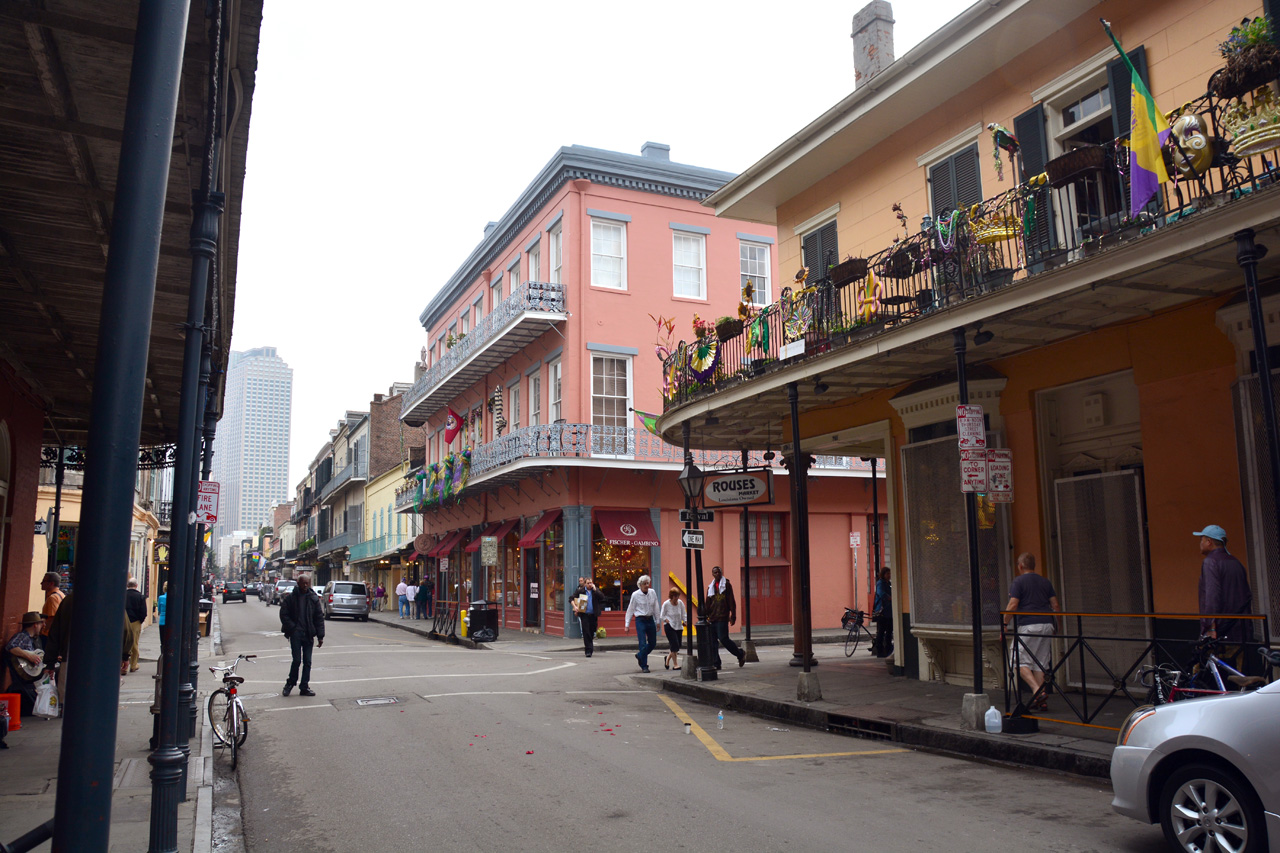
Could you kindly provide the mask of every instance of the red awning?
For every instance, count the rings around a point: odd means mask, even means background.
[[[611,545],[648,546],[659,546],[661,542],[653,527],[648,510],[597,510],[596,519],[600,526],[605,538]]]
[[[481,545],[481,539],[486,536],[493,536],[495,531],[500,525],[497,523],[493,523],[488,526],[474,539],[463,549],[468,553],[473,553],[478,551]]]
[[[561,508],[546,510],[534,525],[519,541],[518,545],[522,548],[530,548],[536,546],[540,538],[549,526],[561,516]]]
[[[507,536],[520,520],[517,518],[501,523],[495,532],[491,534],[496,537],[500,541]]]
[[[448,555],[467,532],[459,529],[448,534],[433,548],[427,552],[426,556],[436,558]]]

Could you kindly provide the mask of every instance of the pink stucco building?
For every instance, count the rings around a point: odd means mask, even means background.
[[[396,502],[398,512],[422,512],[425,530],[410,575],[434,573],[440,599],[495,601],[503,627],[577,636],[577,620],[565,618],[566,594],[582,575],[593,575],[611,609],[600,621],[612,634],[621,630],[625,605],[640,575],[649,573],[664,596],[672,573],[685,577],[677,514],[684,501],[677,482],[683,452],[646,432],[631,410],[661,412],[663,378],[654,345],[663,333],[650,315],[675,319],[674,340],[693,339],[692,320],[736,315],[748,281],[751,301],[765,306],[779,294],[774,228],[717,217],[700,202],[734,176],[728,173],[671,162],[668,146],[646,143],[639,156],[575,146],[560,149],[501,220],[486,227],[484,238],[420,315],[428,340],[413,389],[403,396],[402,421],[427,428],[426,466],[410,475]],[[752,554],[753,620],[756,624],[791,622],[788,523],[785,511],[785,473],[779,470],[778,505],[751,507],[747,532]],[[816,479],[814,508],[844,535],[865,528],[871,492],[863,472],[838,459]],[[720,565],[741,591],[741,510],[720,511],[708,532],[705,562]],[[704,468],[741,466],[741,454],[697,453],[694,459]],[[497,565],[484,565],[480,537],[498,536]],[[430,487],[445,467],[451,471],[451,494]],[[462,422],[452,445],[445,440],[451,410]],[[465,484],[456,471],[468,459]]]

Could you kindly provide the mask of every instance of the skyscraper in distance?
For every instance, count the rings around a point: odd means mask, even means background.
[[[276,347],[260,347],[248,350],[231,352],[228,365],[223,415],[217,426],[211,477],[221,484],[219,519],[214,531],[213,542],[235,530],[257,530],[271,520],[271,504],[289,499],[288,473],[291,410],[292,370],[277,354]]]

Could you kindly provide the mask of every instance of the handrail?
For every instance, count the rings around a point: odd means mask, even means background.
[[[1132,636],[1086,635],[1083,619],[1201,620],[1207,618],[1262,622],[1261,639],[1230,644],[1248,648],[1271,648],[1268,616],[1264,614],[1114,613],[1076,611],[1001,611],[1000,630],[1003,683],[1005,687],[1005,711],[1007,715],[1035,717],[1053,722],[1113,729],[1113,726],[1099,726],[1095,721],[1112,700],[1122,695],[1136,707],[1146,702],[1146,694],[1137,699],[1130,691],[1130,680],[1150,655],[1162,660],[1177,661],[1180,657],[1174,649],[1196,642],[1185,637]],[[1018,630],[1019,618],[1029,616],[1062,618],[1063,632],[1052,635],[1066,644],[1062,654],[1049,661],[1037,660]],[[1012,642],[1020,655],[1026,654],[1043,671],[1045,686],[1025,702],[1023,696],[1028,689],[1010,663]],[[1029,703],[1051,691],[1063,702],[1076,721],[1044,717],[1025,713]],[[1129,644],[1139,650],[1121,673],[1116,673],[1128,658],[1120,658],[1120,664],[1113,667],[1104,660],[1095,643]],[[1111,687],[1090,709],[1091,681],[1097,683],[1097,672],[1091,680],[1089,669],[1092,660]],[[1078,671],[1071,674],[1081,685],[1076,689],[1060,682],[1058,676],[1069,661]],[[1012,630],[1004,624],[1004,617],[1013,617]],[[1066,628],[1073,621],[1075,629],[1073,633],[1067,633]]]

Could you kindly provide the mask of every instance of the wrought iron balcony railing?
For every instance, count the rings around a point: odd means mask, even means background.
[[[935,219],[926,216],[919,231],[864,259],[824,258],[824,266],[736,329],[731,326],[680,346],[663,363],[665,410],[765,374],[785,364],[882,335],[945,308],[1006,288],[1023,286],[1045,272],[1075,263],[1174,225],[1195,224],[1223,206],[1273,190],[1280,177],[1271,148],[1280,146],[1280,127],[1274,128],[1271,139],[1258,142],[1253,138],[1271,125],[1280,125],[1280,107],[1268,99],[1244,108],[1275,119],[1249,131],[1238,101],[1224,101],[1207,94],[1177,110],[1172,121],[1184,123],[1164,152],[1171,178],[1137,216],[1130,216],[1128,140],[1073,150],[1049,162],[1044,174],[1029,177],[1020,185],[968,208]],[[1233,137],[1246,142],[1244,151],[1231,151],[1222,140]]]
[[[546,331],[546,322],[566,319],[565,286],[561,283],[528,282],[519,287],[471,330],[458,339],[450,349],[418,379],[403,399],[401,418],[411,426],[419,426],[463,389],[467,388]]]
[[[322,556],[350,546],[353,537],[350,531],[347,531],[320,541],[317,548],[318,554]]]
[[[349,561],[354,562],[376,558],[397,544],[398,538],[385,535],[351,545],[349,549]]]
[[[367,480],[367,460],[359,460],[349,464],[331,479],[320,492],[320,500],[323,504],[350,482],[363,482]]]

